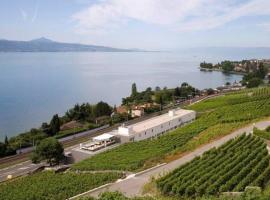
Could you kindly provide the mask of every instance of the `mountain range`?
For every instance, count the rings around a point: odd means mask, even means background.
[[[130,52],[139,51],[141,50],[133,49],[123,49],[110,47],[93,45],[88,45],[73,43],[67,43],[57,42],[43,37],[41,38],[40,38],[28,41],[19,41],[0,39],[0,52]]]

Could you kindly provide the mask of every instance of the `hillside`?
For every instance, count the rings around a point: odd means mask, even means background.
[[[53,41],[49,39],[45,38],[41,38],[37,39],[28,41],[20,41],[4,40],[0,40],[0,52],[128,52],[137,51],[139,50],[123,49],[115,48],[102,46],[90,45],[79,44],[71,43],[64,43]]]
[[[263,140],[258,137],[243,135],[235,139],[231,140],[219,148],[210,150],[200,157],[195,158],[190,162],[182,166],[158,180],[157,185],[164,195],[188,196],[192,197],[194,196],[213,195],[220,194],[223,192],[243,192],[247,186],[257,186],[264,189],[270,180],[270,157],[267,150],[266,145]]]
[[[246,90],[236,93],[226,95],[204,101],[189,107],[191,109],[198,111],[199,117],[192,123],[159,137],[158,139],[150,140],[145,140],[138,142],[124,144],[116,148],[99,154],[74,165],[72,169],[79,170],[117,170],[138,171],[174,158],[176,153],[180,155],[185,152],[193,150],[201,145],[225,135],[255,120],[269,116],[270,116],[270,88],[260,88],[262,89]]]
[[[122,174],[116,174],[111,172],[115,170],[126,171],[138,171],[163,162],[168,162],[177,159],[187,152],[190,152],[202,145],[226,135],[237,129],[253,122],[270,116],[270,87],[265,88],[249,89],[206,100],[190,106],[188,108],[198,111],[198,118],[192,123],[179,128],[156,139],[128,143],[99,154],[83,161],[73,165],[68,173],[60,173],[54,176],[46,173],[39,173],[0,184],[0,188],[1,198],[7,200],[17,199],[28,200],[28,194],[35,190],[35,196],[31,199],[44,199],[48,190],[51,196],[46,199],[65,199],[103,184],[113,181],[122,176]],[[193,198],[194,189],[201,196],[205,194],[216,194],[217,191],[243,191],[243,187],[247,185],[252,184],[266,188],[265,191],[269,190],[267,185],[269,178],[269,158],[263,140],[255,137],[242,136],[235,140],[232,140],[219,149],[210,151],[202,156],[183,166],[173,172],[160,181],[159,187],[164,194],[169,193],[173,195],[175,191]],[[181,182],[190,184],[185,184],[179,189],[175,177]],[[85,177],[82,187],[78,185],[83,175],[90,177]],[[45,189],[42,187],[31,187],[38,183],[40,185],[48,185]],[[203,173],[205,176],[197,182],[195,177],[200,177]],[[218,172],[214,169],[220,164],[222,166]],[[103,199],[126,199],[112,197]],[[207,184],[201,184],[207,177]],[[231,181],[227,184],[223,182],[228,180]],[[104,175],[104,170],[110,170]],[[92,180],[98,180],[93,183]],[[187,187],[193,185],[195,187]],[[163,186],[161,183],[163,179]]]

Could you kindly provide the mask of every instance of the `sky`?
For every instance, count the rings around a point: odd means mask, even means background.
[[[270,47],[270,0],[0,0],[0,39],[21,40],[30,40],[35,38],[44,37],[57,41],[100,45],[124,48],[137,48],[151,50],[173,50],[190,47],[216,47],[220,46],[253,47]]]

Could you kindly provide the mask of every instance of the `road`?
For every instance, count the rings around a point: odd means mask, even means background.
[[[14,177],[24,175],[35,170],[44,165],[43,163],[37,164],[32,164],[31,161],[27,161],[20,163],[16,165],[7,168],[1,169],[0,170],[0,181],[5,181],[8,175],[12,175],[12,177]]]
[[[151,177],[157,177],[170,171],[190,161],[197,156],[199,156],[214,147],[218,147],[225,143],[229,140],[244,133],[244,132],[249,133],[253,130],[253,125],[250,125],[233,132],[230,134],[210,143],[200,147],[194,151],[176,160],[171,162],[149,170],[128,176],[126,179],[119,181],[115,183],[109,184],[107,186],[84,193],[82,196],[92,196],[97,197],[101,193],[108,191],[119,191],[129,197],[139,196],[142,195],[142,190],[144,185],[149,182]],[[265,121],[262,121],[255,124],[256,127],[260,129],[264,129],[270,125],[270,121],[269,120]],[[75,198],[69,198],[72,199],[77,199]]]
[[[31,161],[24,161],[26,162],[19,163],[3,169],[0,169],[0,182],[5,181],[8,175],[12,175],[12,177],[15,177],[28,174],[42,166],[44,166],[44,163],[43,163],[36,165],[31,163]],[[107,127],[101,130],[95,131],[86,131],[73,136],[70,136],[66,139],[61,139],[64,145],[69,147],[65,148],[65,152],[71,151],[71,149],[78,148],[80,142],[83,142],[84,140],[88,140],[92,137],[99,135],[103,133],[108,132],[116,128],[118,126],[115,126],[111,127]],[[131,120],[126,122],[126,125],[134,124],[139,122],[156,116],[164,113],[168,112],[169,109],[173,109],[170,107],[158,112],[149,114],[142,117]],[[26,152],[25,154],[16,155],[11,157],[5,157],[7,158],[0,159],[1,164],[6,162],[10,162],[23,157],[28,157],[30,154],[30,152]],[[203,100],[206,99],[214,97],[219,95],[210,95],[210,96],[194,98],[187,102],[183,102],[181,105],[177,105],[177,107],[186,105],[191,103],[195,103]],[[75,158],[74,157],[74,161],[77,162],[90,156],[85,155],[80,155],[72,150],[72,154],[79,159]]]

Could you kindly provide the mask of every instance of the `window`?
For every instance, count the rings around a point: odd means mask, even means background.
[[[146,136],[146,131],[145,134]]]
[[[139,134],[139,137],[141,137],[141,134]]]
[[[152,131],[153,133],[153,128]]]

